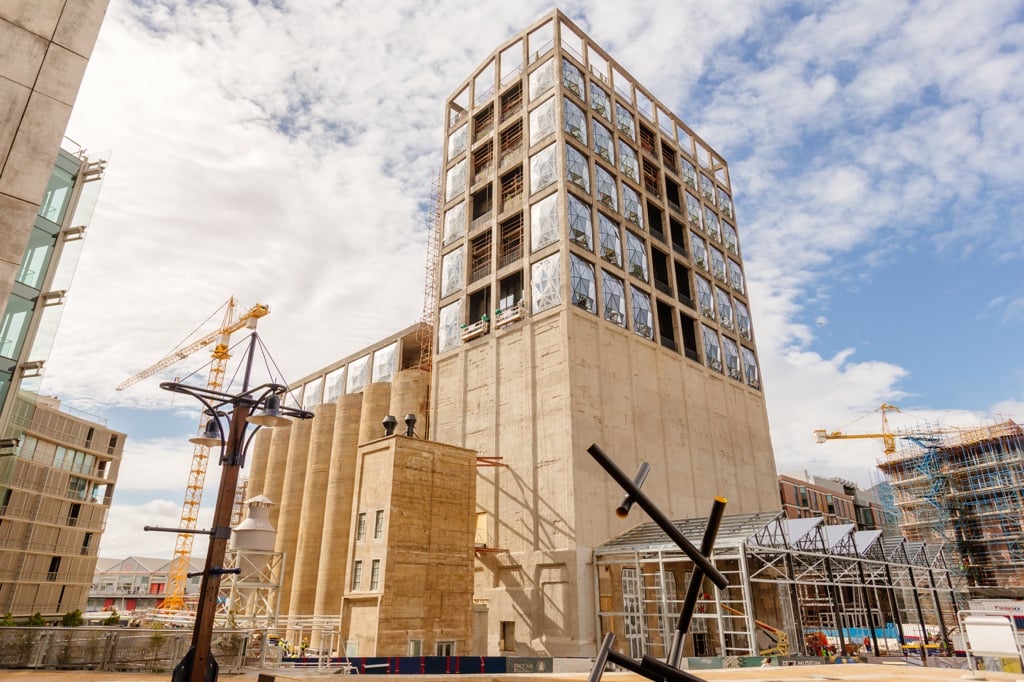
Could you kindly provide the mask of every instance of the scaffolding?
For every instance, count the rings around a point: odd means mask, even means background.
[[[932,639],[949,651],[958,608],[959,574],[950,568],[948,552],[941,546],[884,536],[880,530],[857,531],[853,524],[826,526],[821,518],[788,519],[780,512],[764,512],[724,517],[710,558],[730,581],[722,591],[705,579],[685,648],[689,656],[754,656],[778,649],[780,639],[786,640],[790,654],[850,653],[862,648],[884,655],[926,654],[919,642]],[[599,637],[613,631],[624,655],[664,657],[674,621],[667,616],[679,613],[683,599],[674,586],[688,583],[693,564],[654,523],[644,523],[595,549],[595,565],[599,603]],[[675,520],[674,525],[691,541],[700,542],[707,519]]]
[[[901,513],[901,532],[910,539],[931,544],[944,543],[953,548],[956,564],[965,575],[972,595],[978,597],[1024,597],[1024,530],[1021,525],[1024,508],[1024,430],[1011,420],[992,425],[959,429],[917,428],[911,433],[897,434],[899,447],[878,464],[891,482],[895,502]]]

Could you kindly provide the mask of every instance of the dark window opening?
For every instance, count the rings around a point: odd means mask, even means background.
[[[683,343],[683,351],[686,357],[696,362],[700,362],[697,343],[696,322],[693,318],[680,311],[680,324]]]
[[[474,239],[470,243],[470,269],[469,282],[472,283],[490,274],[491,268],[491,255],[492,235],[490,231]]]
[[[471,230],[477,228],[489,219],[493,206],[492,187],[489,185],[472,195],[472,221]]]
[[[667,177],[665,178],[666,194],[666,200],[670,208],[674,210],[678,213],[682,212],[680,201],[680,185]]]
[[[662,142],[661,146],[662,154],[662,160],[665,167],[670,169],[674,172],[678,173],[678,161],[676,153],[667,143]]]
[[[489,133],[493,129],[494,121],[494,109],[492,103],[474,117],[474,142]]]
[[[81,555],[85,556],[88,555],[93,535],[92,533],[85,533],[82,544],[81,549]]]
[[[657,143],[655,135],[652,131],[642,124],[639,127],[639,138],[642,149],[649,154],[657,158]]]
[[[651,194],[658,197],[661,197],[660,180],[660,171],[656,165],[644,159],[642,164],[643,166],[643,179],[646,190]]]
[[[469,300],[468,312],[469,314],[468,319],[471,324],[486,317],[489,319],[490,303],[490,287],[484,287],[484,288],[470,295]]]
[[[515,640],[515,621],[500,621],[500,639],[499,648],[501,651],[512,652],[516,651]]]
[[[651,262],[655,287],[660,291],[670,296],[673,294],[670,280],[669,267],[669,255],[654,247],[651,248]]]
[[[66,521],[67,526],[72,527],[76,526],[81,510],[81,504],[77,503],[72,503],[70,506]]]
[[[473,162],[472,172],[473,184],[483,179],[487,174],[493,170],[493,154],[494,146],[493,142],[488,142],[474,151],[472,156]]]
[[[85,443],[85,448],[91,448],[93,439],[95,434],[95,427],[89,427],[87,433]]]
[[[517,307],[523,299],[523,277],[522,272],[517,272],[502,279],[499,284],[499,298],[497,302],[497,309],[501,311],[509,310]]]
[[[502,123],[522,110],[523,104],[523,98],[522,85],[520,82],[501,96],[500,100],[501,112],[500,116]]]
[[[108,446],[108,454],[114,454],[118,443],[118,439],[117,435],[111,435]]]
[[[501,179],[501,211],[504,212],[522,206],[523,196],[523,172],[522,167],[518,167],[511,172],[505,175]]]
[[[523,217],[521,213],[500,224],[499,269],[507,266],[521,259],[523,252]]]
[[[523,129],[522,121],[521,120],[511,125],[501,132],[499,143],[500,164],[503,166],[507,163],[522,157]]]
[[[47,575],[47,581],[53,582],[56,581],[58,570],[59,572],[61,561],[61,557],[55,556],[51,558]]]
[[[688,268],[678,262],[674,262],[675,278],[677,298],[680,302],[692,309],[695,308],[692,298],[690,283],[690,273]]]
[[[673,321],[673,307],[657,299],[656,306],[659,332],[661,345],[673,351],[677,351],[678,347],[676,343]]]
[[[684,256],[686,255],[686,233],[683,224],[671,217],[669,217],[670,232],[672,247],[674,251]]]
[[[663,242],[665,241],[663,218],[663,214],[660,208],[649,202],[647,203],[648,223],[648,227],[651,234]]]

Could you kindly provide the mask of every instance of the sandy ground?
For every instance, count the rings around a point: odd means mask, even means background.
[[[888,682],[971,679],[966,671],[902,665],[845,664],[837,665],[803,666],[692,671],[694,675],[711,682],[786,682],[796,680],[838,680]],[[84,671],[0,671],[0,682],[140,682],[168,682],[171,673],[145,674]],[[545,674],[432,676],[428,675],[386,676],[399,682],[437,682],[441,680],[456,679],[468,682],[586,682],[586,673],[561,674]],[[267,670],[264,674],[274,676],[277,682],[311,682],[343,679],[341,675]],[[995,682],[1016,682],[1024,679],[1023,674],[981,672],[976,679],[986,679]],[[629,673],[605,673],[602,679],[608,682],[646,682],[645,678]],[[220,682],[258,682],[259,672],[240,674],[220,674]],[[385,676],[368,676],[372,679]]]

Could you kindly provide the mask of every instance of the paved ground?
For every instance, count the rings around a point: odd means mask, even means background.
[[[787,682],[797,680],[837,680],[883,682],[965,680],[965,671],[902,665],[846,664],[838,665],[804,666],[693,671],[695,675],[711,682]],[[171,673],[152,674],[112,673],[85,671],[60,672],[46,671],[0,671],[0,682],[143,682],[169,682]],[[435,682],[452,679],[476,682],[586,682],[586,673],[546,674],[429,676],[413,675],[387,676],[395,682]],[[265,674],[274,675],[277,682],[311,682],[344,679],[339,675],[307,673],[265,671]],[[1023,674],[995,673],[985,672],[977,678],[1000,682],[1016,682],[1024,678]],[[645,679],[630,673],[606,673],[602,678],[608,682],[638,682]],[[258,682],[258,672],[237,675],[221,674],[219,682]],[[374,680],[379,676],[368,676]]]

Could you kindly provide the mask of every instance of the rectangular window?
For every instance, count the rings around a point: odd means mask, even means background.
[[[499,649],[502,651],[515,651],[515,621],[501,621],[500,626],[500,636]]]
[[[384,510],[377,510],[375,514],[374,539],[379,539],[383,536],[384,522]]]
[[[366,529],[366,512],[359,512],[357,518],[356,540],[361,541],[365,539]]]
[[[381,564],[380,558],[372,560],[371,569],[370,584],[369,589],[372,591],[379,589],[380,572]]]
[[[57,574],[60,568],[61,561],[61,557],[55,556],[51,558],[48,570],[47,577],[47,581],[54,582],[57,578]]]
[[[418,657],[422,655],[422,639],[410,639],[408,643],[408,656],[414,657]]]
[[[455,655],[455,641],[438,641],[436,644],[436,655],[448,657]]]
[[[354,562],[352,574],[351,589],[352,591],[361,590],[362,565],[362,561],[358,560]]]

